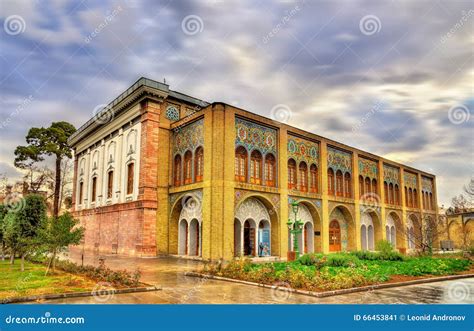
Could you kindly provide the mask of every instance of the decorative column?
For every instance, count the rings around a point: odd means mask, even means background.
[[[323,253],[329,253],[329,216],[330,218],[329,212],[328,189],[328,180],[327,173],[328,169],[327,162],[327,143],[324,141],[321,142],[320,160],[321,164],[320,168],[321,170],[321,184],[322,200],[321,215],[322,219],[321,224],[321,233],[322,247]]]
[[[289,213],[288,181],[288,133],[285,126],[282,127],[279,133],[278,146],[278,161],[277,165],[278,169],[278,186],[280,189],[280,197],[279,206],[280,210],[279,214],[280,234],[280,257],[286,260],[290,242],[288,242],[289,236],[287,224]]]

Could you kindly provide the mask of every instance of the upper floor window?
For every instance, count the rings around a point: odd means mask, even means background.
[[[174,185],[177,186],[181,185],[182,166],[182,162],[181,157],[180,155],[176,155],[174,161]]]
[[[307,166],[305,162],[301,162],[299,166],[299,177],[298,175],[299,183],[299,187],[300,191],[305,192],[307,192],[308,186],[308,175]]]
[[[134,163],[129,163],[127,167],[127,186],[126,191],[127,195],[133,194],[134,178]]]
[[[319,182],[318,175],[318,169],[316,165],[314,164],[312,164],[310,168],[310,191],[313,193],[317,193],[318,191],[318,180]]]
[[[328,194],[330,195],[334,195],[335,190],[334,189],[334,172],[330,167],[328,170]]]
[[[288,162],[288,188],[291,189],[296,189],[297,181],[296,168],[296,164],[295,160],[291,159],[289,159]]]
[[[343,175],[341,171],[339,169],[336,173],[336,195],[339,196],[343,196]]]
[[[359,198],[362,199],[364,195],[364,179],[360,174],[359,179]]]
[[[111,199],[113,194],[113,171],[109,171],[108,173],[107,182],[107,199]]]
[[[246,182],[247,174],[247,166],[248,154],[245,148],[241,146],[236,149],[235,154],[235,180],[241,182]]]
[[[202,147],[198,147],[195,153],[195,181],[198,182],[202,181],[203,179],[203,156],[204,156]]]
[[[83,183],[84,184],[82,180],[79,184],[79,204],[81,205],[83,202],[83,185],[84,187]]]
[[[95,202],[96,201],[97,189],[97,177],[93,177],[92,180],[92,191],[91,202]]]
[[[378,191],[377,186],[377,181],[376,179],[372,179],[372,193],[377,194]]]
[[[260,152],[256,150],[255,150],[251,153],[250,174],[250,183],[259,185],[262,183],[261,180],[262,173],[261,169],[262,163],[262,156]]]
[[[415,188],[413,191],[413,205],[416,209],[418,206],[418,196],[417,191]]]
[[[388,185],[386,181],[384,181],[384,203],[388,204],[389,202],[389,196]]]
[[[352,196],[351,178],[351,176],[349,173],[345,173],[344,178],[344,196],[347,198],[351,198]]]
[[[184,157],[184,184],[187,184],[192,183],[192,155],[191,151],[186,151]]]
[[[394,200],[394,204],[399,205],[400,203],[400,195],[399,188],[397,184],[395,184]]]
[[[265,176],[266,186],[275,186],[275,162],[276,164],[275,157],[271,154],[267,154],[265,157]]]

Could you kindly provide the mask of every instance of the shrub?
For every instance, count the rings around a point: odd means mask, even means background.
[[[351,267],[357,265],[359,261],[358,257],[350,254],[339,253],[337,254],[332,254],[328,255],[327,260],[325,264],[326,266],[341,267]]]
[[[312,253],[314,254],[306,254],[302,256],[298,259],[298,261],[301,265],[310,266],[314,266],[315,268],[319,270],[320,269],[325,265],[327,260],[325,256],[321,254],[316,254]]]
[[[390,261],[403,261],[405,257],[401,254],[397,252],[393,251],[373,252],[369,251],[357,251],[355,252],[350,253],[355,256],[361,260],[366,260],[373,261],[378,260],[385,261],[383,260]]]
[[[385,240],[381,240],[376,242],[376,250],[382,253],[386,253],[391,252],[393,251],[393,247],[391,243],[389,241]]]

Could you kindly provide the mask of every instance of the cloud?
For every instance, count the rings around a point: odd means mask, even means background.
[[[17,35],[2,34],[0,41],[0,120],[9,124],[1,129],[0,163],[11,166],[14,147],[23,143],[28,127],[46,125],[55,120],[68,120],[78,127],[89,118],[96,105],[109,102],[141,76],[167,81],[173,89],[210,101],[224,101],[268,117],[276,104],[285,104],[293,111],[288,123],[318,134],[437,174],[440,202],[448,203],[473,173],[473,133],[474,103],[472,99],[472,83],[474,72],[472,68],[474,39],[469,28],[474,22],[470,1],[406,2],[402,1],[384,2],[365,1],[339,2],[316,1],[260,2],[249,1],[138,1],[132,0],[95,2],[48,1],[24,2],[7,0],[2,2],[1,27],[9,15],[20,15],[26,22],[26,31]],[[471,111],[471,120],[455,125],[448,117],[448,110],[456,104],[463,104]],[[194,35],[185,34],[181,23],[187,15],[197,15],[202,21],[202,31]],[[380,21],[378,32],[365,35],[360,26],[361,18],[374,14]],[[30,96],[34,99],[26,106],[15,112]]]

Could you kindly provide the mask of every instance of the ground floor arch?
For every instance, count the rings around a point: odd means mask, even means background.
[[[375,246],[376,242],[382,240],[382,234],[380,222],[378,217],[375,212],[361,212],[361,226],[360,230],[361,240],[361,250],[375,250]]]
[[[278,233],[277,225],[277,221],[272,219],[268,209],[263,202],[256,197],[250,197],[241,203],[236,210],[234,221],[234,256],[247,256],[262,257],[276,255],[277,245],[274,232]]]
[[[320,220],[316,210],[313,205],[305,201],[299,203],[298,211],[296,218],[302,222],[302,228],[300,233],[296,237],[298,244],[298,249],[300,254],[313,253],[322,251],[322,246]],[[294,241],[295,239],[288,230],[288,251],[294,251]],[[290,207],[288,219],[294,220],[295,216]]]
[[[353,219],[348,209],[342,206],[338,206],[333,209],[330,215],[329,232],[329,252],[356,250],[356,246],[355,233],[356,233]]]

